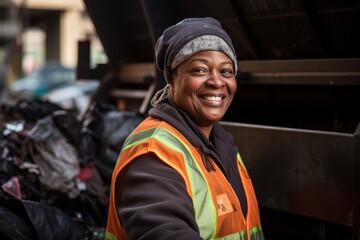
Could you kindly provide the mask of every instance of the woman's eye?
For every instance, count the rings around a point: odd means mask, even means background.
[[[233,75],[233,71],[230,69],[223,69],[220,71],[222,75],[227,76],[232,76]]]
[[[193,72],[196,73],[202,73],[206,72],[206,69],[202,68],[197,68],[193,69]]]

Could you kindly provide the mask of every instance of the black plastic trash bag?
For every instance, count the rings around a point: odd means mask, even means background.
[[[86,230],[83,224],[74,220],[62,210],[57,208],[40,203],[31,201],[23,201],[17,200],[9,201],[9,199],[6,203],[0,204],[0,210],[3,215],[4,212],[4,217],[1,218],[0,233],[1,239],[44,240],[79,240],[86,239]]]
[[[82,136],[79,147],[80,158],[83,161],[94,161],[95,164],[101,175],[108,184],[110,181],[111,175],[119,153],[125,139],[144,118],[144,115],[138,112],[130,111],[120,111],[112,105],[104,103],[94,102],[85,116],[83,120],[83,127]]]
[[[5,240],[12,240],[16,239],[27,240],[32,240],[37,239],[36,232],[32,225],[22,216],[20,216],[6,207],[0,205],[0,239]]]
[[[44,101],[39,99],[35,99],[31,100],[21,100],[17,102],[14,106],[6,105],[2,105],[1,107],[1,111],[7,115],[17,119],[23,119],[30,123],[34,123],[38,120],[52,114],[53,112],[58,110],[62,110],[62,109],[59,105],[52,103],[48,101]]]
[[[65,193],[70,191],[76,186],[76,178],[80,169],[79,164],[78,153],[74,146],[69,143],[67,139],[56,126],[51,115],[39,120],[31,130],[25,143],[24,144],[26,153],[30,155],[33,160],[39,167],[41,173],[39,177],[40,181],[45,188]]]

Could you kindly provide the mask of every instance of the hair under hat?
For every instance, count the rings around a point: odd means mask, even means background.
[[[164,72],[166,82],[168,82],[171,71],[174,69],[187,59],[198,52],[208,50],[213,50],[220,51],[227,55],[233,62],[235,73],[237,72],[237,57],[230,37],[222,28],[220,22],[213,18],[209,17],[203,18],[187,18],[176,24],[171,26],[164,31],[157,41],[155,46],[156,64],[159,69]],[[167,97],[166,95],[168,86],[168,83],[165,88],[156,93],[151,102],[154,107],[156,105]]]

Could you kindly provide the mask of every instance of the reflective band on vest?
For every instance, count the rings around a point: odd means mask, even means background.
[[[133,135],[127,139],[124,144],[124,151],[129,148],[140,143],[142,141],[146,141],[151,137],[162,143],[172,150],[182,155],[183,157],[192,190],[196,221],[199,227],[201,237],[205,239],[215,238],[214,237],[216,226],[216,209],[211,196],[205,177],[199,169],[198,163],[193,159],[195,159],[191,152],[184,143],[177,138],[170,132],[163,128],[151,128]]]
[[[237,156],[239,170],[242,180],[246,179],[247,181],[244,186],[248,199],[248,218],[247,222],[242,215],[239,201],[230,185],[227,181],[219,168],[215,165],[215,171],[209,172],[203,167],[200,151],[189,143],[187,139],[171,126],[158,120],[149,117],[127,138],[124,144],[113,174],[113,183],[116,178],[117,174],[133,159],[140,155],[152,152],[156,154],[162,161],[178,171],[185,181],[187,191],[192,198],[193,202],[196,221],[199,227],[200,235],[203,239],[222,239],[226,240],[245,239],[257,240],[263,239],[263,235],[260,223],[256,199],[245,168],[239,154]],[[107,239],[117,239],[110,237],[117,235],[119,240],[123,236],[124,231],[117,218],[115,205],[115,201],[111,197],[109,212],[107,230]],[[120,231],[115,228],[121,228]]]

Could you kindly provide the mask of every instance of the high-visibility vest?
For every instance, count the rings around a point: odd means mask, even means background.
[[[259,240],[264,239],[260,221],[257,199],[249,176],[239,154],[237,154],[238,168],[246,195],[248,210],[246,218],[243,216],[240,203],[235,192],[218,166],[214,164],[215,171],[207,171],[203,165],[200,149],[191,145],[189,141],[178,131],[173,127],[167,123],[151,117],[149,117],[141,123],[125,141],[118,160],[113,172],[109,208],[106,236],[106,240],[120,240],[129,239],[118,218],[115,203],[115,183],[116,177],[121,170],[134,159],[139,156],[151,152],[156,154],[160,159],[178,172],[183,178],[185,182],[187,191],[192,198],[196,220],[200,231],[200,235],[203,239],[244,240]]]

